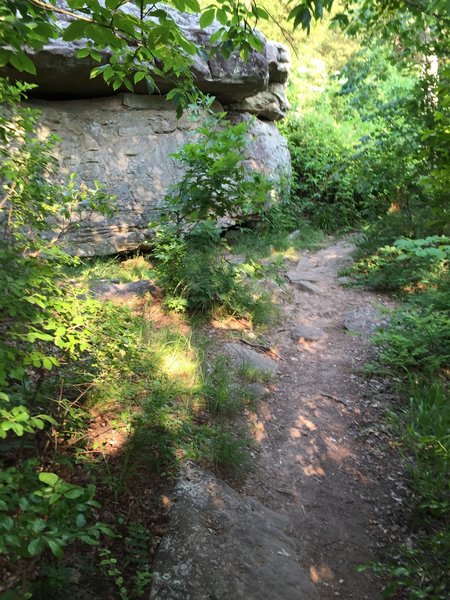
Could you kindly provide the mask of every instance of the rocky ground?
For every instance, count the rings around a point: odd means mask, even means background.
[[[390,305],[390,301],[374,294],[342,287],[337,273],[350,259],[354,246],[341,241],[315,253],[305,253],[296,265],[286,273],[287,287],[281,303],[283,312],[282,325],[272,331],[267,338],[274,351],[268,354],[246,345],[231,344],[226,348],[233,360],[250,362],[272,372],[270,392],[260,403],[255,412],[247,415],[255,440],[253,468],[244,481],[234,488],[195,465],[187,464],[171,498],[170,522],[153,564],[155,576],[150,598],[180,600],[297,600],[342,598],[346,600],[376,600],[381,598],[382,583],[368,571],[357,572],[357,565],[379,559],[394,540],[405,496],[400,465],[379,422],[390,396],[386,384],[363,374],[362,368],[371,352],[370,335],[387,317],[379,310]]]

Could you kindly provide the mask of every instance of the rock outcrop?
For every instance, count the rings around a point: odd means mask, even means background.
[[[85,100],[59,101],[35,100],[30,103],[41,111],[41,136],[56,134],[62,139],[56,149],[62,175],[77,173],[79,180],[88,183],[98,180],[106,185],[108,191],[117,197],[117,209],[113,217],[92,216],[68,234],[68,250],[81,256],[96,256],[112,254],[145,246],[149,239],[149,223],[154,221],[170,186],[178,181],[182,175],[181,167],[170,155],[178,150],[181,145],[191,139],[196,125],[187,115],[178,120],[173,106],[160,97],[131,94],[120,94],[115,96]],[[288,174],[290,159],[287,145],[274,124],[256,119],[251,126],[253,141],[247,149],[247,161],[250,166],[263,172],[277,182]],[[234,114],[233,119],[250,119],[249,115]]]
[[[306,571],[301,567],[296,550],[292,528],[288,518],[267,508],[255,499],[241,495],[221,480],[191,464],[187,464],[172,496],[169,527],[163,538],[152,566],[154,576],[150,596],[152,600],[318,600],[319,595]]]
[[[173,106],[161,96],[149,96],[137,86],[134,95],[120,90],[113,92],[100,77],[90,78],[90,70],[97,65],[90,58],[80,59],[74,55],[81,44],[56,39],[32,56],[37,68],[37,76],[28,79],[38,85],[30,104],[41,111],[41,136],[57,134],[61,140],[57,152],[63,176],[73,172],[88,185],[97,180],[105,184],[107,191],[117,196],[117,211],[114,217],[91,217],[68,234],[68,250],[83,256],[107,255],[145,246],[149,238],[149,223],[154,221],[170,186],[180,179],[183,170],[170,155],[192,138],[196,124],[185,116],[178,120]],[[208,58],[198,55],[192,68],[198,88],[216,97],[220,109],[228,110],[230,120],[248,120],[256,116],[251,126],[252,141],[247,150],[246,162],[250,166],[265,173],[278,185],[287,180],[290,168],[290,158],[287,145],[272,121],[281,118],[288,108],[284,90],[289,70],[289,53],[282,45],[274,42],[265,42],[263,52],[254,52],[246,63],[237,53],[228,59],[220,55]],[[201,30],[197,15],[179,13],[172,8],[165,6],[187,37],[198,46],[208,47],[209,37],[217,29],[217,24]],[[158,80],[159,88],[164,91],[168,84]],[[128,4],[126,10],[137,10],[134,5]],[[61,18],[60,24],[63,28],[69,23]]]

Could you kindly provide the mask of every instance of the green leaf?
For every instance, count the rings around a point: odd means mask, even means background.
[[[219,22],[223,25],[227,25],[228,21],[228,16],[225,10],[221,9],[218,9],[216,12],[216,17]]]
[[[43,472],[39,474],[39,480],[44,483],[52,487],[58,482],[59,478],[55,473],[47,472]]]
[[[213,22],[215,17],[216,10],[213,8],[207,10],[201,15],[200,20],[200,27],[202,28],[206,28],[210,26]]]
[[[90,54],[90,48],[86,47],[87,48],[83,48],[76,51],[76,57],[79,58],[85,58],[89,56]]]
[[[45,520],[41,518],[39,518],[32,522],[32,528],[33,532],[37,533],[41,533],[46,527],[46,525],[47,525]]]
[[[22,436],[24,432],[24,428],[21,424],[17,423],[11,423],[10,425],[15,434],[20,437]]]
[[[23,52],[19,51],[19,52],[11,54],[9,57],[9,62],[18,70],[22,72],[24,71],[34,75],[36,75],[36,68],[32,60]]]
[[[80,488],[76,487],[64,493],[64,497],[68,498],[69,499],[76,499],[80,497],[84,494],[84,490]]]
[[[125,77],[122,81],[125,86],[129,91],[133,93],[134,91],[133,85],[132,84],[129,79]]]
[[[41,537],[33,540],[28,544],[27,550],[28,552],[31,556],[35,556],[41,553],[44,548],[44,541]]]
[[[72,22],[64,31],[63,34],[63,39],[66,41],[73,41],[84,37],[85,32],[86,28],[89,24],[88,22],[81,20]]]
[[[77,527],[81,528],[85,526],[86,524],[86,517],[81,513],[79,513],[76,518],[76,523]]]
[[[55,557],[59,558],[63,557],[63,552],[62,548],[60,544],[54,540],[46,538],[46,541],[52,553]]]
[[[146,73],[142,71],[139,71],[134,74],[134,82],[135,84],[145,78],[146,74]]]
[[[191,11],[195,13],[199,13],[201,10],[200,4],[199,4],[198,0],[185,0],[185,3],[187,7],[191,9]]]
[[[42,360],[43,367],[48,370],[51,370],[53,367],[54,366],[52,362],[49,357],[44,357]]]

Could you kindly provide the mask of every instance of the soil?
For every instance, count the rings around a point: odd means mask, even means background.
[[[344,330],[343,324],[346,314],[358,308],[393,306],[388,298],[371,293],[343,287],[337,275],[355,248],[347,242],[340,242],[316,253],[305,253],[295,268],[288,275],[287,296],[282,305],[284,326],[271,333],[268,339],[282,359],[279,363],[279,375],[269,396],[250,417],[256,442],[255,465],[240,490],[243,494],[254,497],[267,507],[289,517],[300,563],[309,574],[323,600],[340,597],[346,600],[379,600],[383,584],[370,571],[356,572],[357,565],[384,558],[389,545],[396,540],[397,521],[402,510],[405,493],[398,456],[389,446],[389,437],[383,433],[382,417],[391,399],[388,383],[364,375],[363,367],[373,352],[369,336]],[[290,334],[297,325],[319,328],[324,335],[313,341]],[[307,292],[302,283],[314,281],[314,293]]]

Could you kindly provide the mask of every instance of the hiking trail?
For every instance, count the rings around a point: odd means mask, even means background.
[[[370,571],[356,572],[358,564],[379,560],[384,548],[395,541],[399,526],[397,516],[403,506],[405,491],[399,459],[389,447],[389,439],[380,427],[381,414],[392,394],[385,382],[364,376],[362,368],[371,352],[370,336],[385,318],[379,308],[393,306],[390,300],[377,294],[343,287],[338,272],[350,261],[354,247],[349,241],[340,241],[316,252],[303,252],[299,261],[286,272],[287,284],[281,299],[282,321],[266,336],[277,356],[260,355],[273,362],[277,375],[273,377],[269,393],[248,416],[255,441],[251,471],[237,490],[213,475],[190,463],[186,465],[172,495],[169,525],[157,552],[153,566],[155,574],[150,599],[181,600],[326,600],[339,597],[345,600],[380,600],[382,583]],[[234,359],[250,361],[255,350],[242,345],[246,349],[244,359],[234,348]]]

